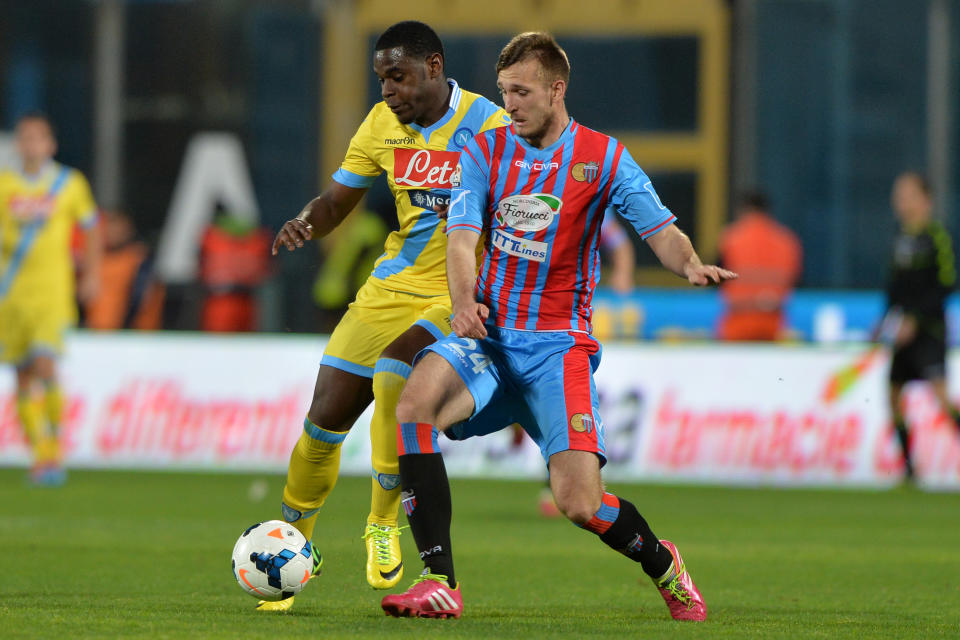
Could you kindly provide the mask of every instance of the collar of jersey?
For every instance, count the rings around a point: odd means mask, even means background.
[[[574,124],[572,116],[567,126],[556,141],[549,146],[542,149],[534,147],[526,142],[520,135],[515,132],[513,124],[510,125],[510,131],[517,141],[517,143],[534,154],[551,155],[562,145],[572,137],[572,131]]]
[[[49,160],[34,174],[29,174],[25,172],[22,162],[18,171],[22,179],[26,182],[32,184],[37,184],[55,172],[56,168],[56,162],[53,160]]]
[[[462,92],[456,80],[448,77],[447,82],[451,89],[450,98],[447,112],[436,122],[428,127],[421,127],[415,123],[408,124],[408,126],[422,135],[425,143],[428,143],[431,135],[438,129],[449,122],[455,113],[460,103]]]

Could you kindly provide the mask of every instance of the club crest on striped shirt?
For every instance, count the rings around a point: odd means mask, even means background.
[[[571,169],[571,174],[574,179],[579,182],[585,182],[589,183],[594,181],[599,175],[599,163],[591,161],[586,163],[580,162],[573,165]]]

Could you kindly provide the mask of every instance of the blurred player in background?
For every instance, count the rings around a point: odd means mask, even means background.
[[[633,245],[627,233],[618,221],[615,212],[608,209],[604,217],[601,229],[600,244],[601,252],[605,253],[610,265],[604,285],[608,286],[620,295],[626,295],[634,289],[634,276],[636,265],[636,258]]]
[[[769,212],[769,202],[765,194],[751,191],[742,196],[734,222],[723,231],[719,246],[721,264],[739,274],[739,278],[722,283],[720,290],[725,306],[720,322],[719,337],[724,340],[739,341],[755,340],[772,341],[781,337],[784,304],[798,281],[802,267],[802,246],[795,233],[772,218]]]
[[[464,90],[445,76],[443,45],[434,31],[422,22],[406,21],[390,26],[376,41],[373,66],[380,82],[383,101],[375,105],[354,135],[341,168],[334,174],[332,184],[281,229],[273,245],[274,254],[282,245],[291,251],[313,238],[325,236],[346,217],[379,175],[385,172],[395,200],[400,230],[388,235],[384,253],[331,336],[321,361],[312,403],[304,423],[304,431],[292,452],[282,506],[282,516],[311,540],[318,511],[336,483],[342,443],[353,423],[371,402],[375,402],[371,431],[373,477],[371,508],[366,527],[367,560],[366,579],[373,588],[384,589],[395,585],[403,575],[397,521],[400,498],[396,432],[396,403],[410,373],[413,357],[424,347],[449,333],[451,308],[444,270],[446,238],[435,209],[446,206],[460,149],[478,132],[504,124],[508,119],[504,111],[483,97]],[[262,610],[285,610],[293,599],[259,605]]]
[[[931,192],[926,179],[918,173],[906,172],[896,178],[892,192],[892,206],[901,227],[894,242],[891,271],[887,289],[887,318],[893,317],[899,319],[893,340],[893,356],[889,374],[889,405],[897,437],[903,451],[906,477],[911,479],[914,474],[907,424],[901,406],[901,395],[904,385],[911,380],[925,380],[930,383],[943,411],[955,425],[960,425],[960,414],[949,400],[946,382],[946,337],[945,302],[956,281],[955,263],[950,237],[943,225],[933,219]]]
[[[32,479],[39,484],[59,484],[64,480],[59,435],[66,400],[57,376],[56,360],[63,352],[65,331],[77,321],[76,296],[82,301],[91,300],[98,291],[101,242],[96,220],[96,208],[88,182],[81,172],[53,161],[57,146],[52,124],[44,115],[33,113],[21,117],[16,124],[15,136],[20,168],[0,172],[0,361],[14,365],[16,373],[16,404],[18,417],[33,451]],[[78,224],[85,229],[80,281],[75,295],[75,279],[70,244],[74,227]]]
[[[466,145],[457,170],[462,183],[453,187],[447,223],[447,272],[454,309],[453,334],[430,347],[416,366],[397,408],[403,502],[425,569],[406,593],[384,597],[381,608],[393,616],[460,617],[464,603],[454,573],[450,534],[451,500],[443,459],[436,445],[438,428],[461,438],[476,434],[461,422],[489,407],[516,406],[516,415],[527,413],[534,419],[518,420],[538,444],[549,468],[551,486],[559,508],[568,518],[635,562],[652,578],[675,619],[704,621],[707,609],[674,544],[658,538],[631,502],[604,491],[600,470],[605,458],[603,431],[592,373],[599,364],[600,346],[590,334],[591,301],[598,274],[597,250],[601,224],[608,203],[630,222],[667,268],[696,286],[735,277],[732,272],[702,264],[686,236],[676,228],[674,215],[662,205],[649,180],[619,141],[579,125],[567,115],[564,99],[570,68],[565,53],[548,33],[523,33],[506,45],[497,62],[498,83],[513,124],[478,135]],[[487,233],[478,277],[475,250],[483,232]]]

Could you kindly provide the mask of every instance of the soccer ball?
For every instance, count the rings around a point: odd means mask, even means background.
[[[286,599],[299,593],[310,578],[313,563],[311,543],[296,529],[288,523],[278,520],[272,520],[253,525],[244,531],[236,543],[232,555],[232,569],[238,584],[248,593],[262,600],[277,601]]]

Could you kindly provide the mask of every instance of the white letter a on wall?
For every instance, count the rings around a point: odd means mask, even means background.
[[[196,278],[199,248],[203,233],[213,217],[218,200],[235,217],[255,225],[259,222],[259,212],[242,144],[236,135],[228,133],[201,133],[194,136],[189,143],[169,208],[158,248],[157,268],[160,278],[169,283],[186,283]]]

